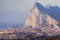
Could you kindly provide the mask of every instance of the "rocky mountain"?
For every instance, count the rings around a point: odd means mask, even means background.
[[[49,11],[52,11],[47,9],[50,9],[48,8],[43,7],[40,3],[36,2],[33,6],[32,10],[30,11],[28,16],[26,20],[23,28],[26,29],[38,29],[48,33],[58,33],[56,32],[60,33],[59,29],[60,31],[60,29],[58,25],[58,23],[54,18],[49,15],[49,12],[52,14],[53,13]]]

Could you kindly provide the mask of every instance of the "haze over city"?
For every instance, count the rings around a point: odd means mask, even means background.
[[[24,39],[29,40],[58,40],[59,39],[60,40],[60,0],[0,0],[0,39],[4,39],[2,40],[9,39],[13,39],[20,40],[18,39],[23,40],[21,39],[26,40]]]

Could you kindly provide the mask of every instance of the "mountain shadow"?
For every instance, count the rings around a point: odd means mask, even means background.
[[[51,6],[48,8],[46,8],[40,4],[41,3],[36,2],[36,7],[37,5],[38,10],[44,13],[46,13],[52,17],[53,19],[57,20],[58,24],[59,27],[60,25],[60,7],[56,6]]]

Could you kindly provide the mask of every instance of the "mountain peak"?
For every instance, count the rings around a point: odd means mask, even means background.
[[[46,9],[47,10],[43,5],[38,2],[37,1],[34,5],[38,10],[44,12],[42,13],[46,13]]]
[[[48,14],[46,8],[43,7],[40,3],[36,2],[29,14],[31,15],[28,15],[27,19],[26,20],[23,28],[28,29],[37,29],[41,30],[46,32],[47,31],[47,33],[53,32],[52,33],[54,32],[52,31],[57,32],[58,32],[60,29],[58,25],[56,24],[58,24],[56,20],[54,19],[49,15]],[[46,31],[45,31],[45,30],[46,30]],[[58,31],[57,31],[57,30],[58,30]]]
[[[38,2],[36,2],[35,4],[39,10],[40,7],[44,7]]]
[[[55,20],[46,13],[46,9],[41,4],[37,2],[35,4],[32,9],[29,16],[29,14],[27,20],[25,21],[25,26],[31,26],[32,28],[38,28],[38,25],[39,27],[43,27],[43,25],[47,27],[47,24],[50,27],[54,26],[55,24],[57,29],[59,27],[57,26],[57,21]],[[51,26],[51,25],[53,25]],[[54,28],[55,28],[55,27]]]

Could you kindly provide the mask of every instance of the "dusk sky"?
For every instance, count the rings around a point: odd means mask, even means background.
[[[32,8],[34,3],[36,2],[40,2],[41,4],[45,6],[50,5],[54,5],[55,6],[56,5],[60,7],[60,0],[36,0],[38,1],[34,0],[0,0],[0,23],[21,23],[25,21],[26,17],[27,17],[29,12]]]

